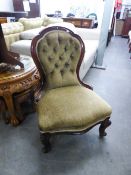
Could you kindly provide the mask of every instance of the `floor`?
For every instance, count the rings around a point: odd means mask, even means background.
[[[131,104],[131,61],[129,58],[127,39],[116,37],[111,39],[111,41],[105,53],[104,62],[105,70],[91,68],[84,80],[86,82],[93,86],[95,91],[106,100],[112,107],[113,111],[111,121],[112,119],[112,125],[107,130],[108,135],[102,141],[98,136],[98,126],[94,128],[84,135],[76,136],[69,135],[55,136],[52,141],[53,149],[50,153],[46,154],[42,153],[41,149],[42,147],[39,137],[39,131],[37,125],[37,119],[36,114],[30,114],[22,124],[16,128],[9,125],[5,125],[1,120],[0,125],[0,175],[131,175]]]

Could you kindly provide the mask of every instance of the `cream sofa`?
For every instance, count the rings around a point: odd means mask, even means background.
[[[19,54],[31,56],[30,49],[32,38],[38,34],[41,30],[47,27],[53,26],[54,25],[58,25],[66,27],[72,30],[79,35],[80,35],[83,40],[85,44],[85,50],[86,50],[83,62],[80,69],[80,77],[82,80],[93,63],[94,62],[98,46],[99,40],[99,33],[100,33],[98,29],[92,29],[78,28],[73,25],[73,24],[65,22],[60,18],[52,18],[46,17],[42,18],[38,17],[39,18],[28,18],[30,19],[24,18],[20,18],[18,22],[6,23],[2,24],[2,27],[4,35],[8,50],[19,53]]]

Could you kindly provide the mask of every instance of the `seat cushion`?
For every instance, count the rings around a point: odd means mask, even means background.
[[[65,132],[72,131],[72,132],[85,130],[86,128],[90,127],[99,122],[102,121],[110,115],[112,110],[110,106],[100,97],[94,92],[93,91],[86,88],[78,85],[79,86],[71,86],[53,89],[46,92],[41,98],[37,105],[38,118],[40,130],[44,132],[51,132],[49,133],[58,132]]]
[[[42,26],[42,27],[37,28],[24,31],[20,33],[20,39],[25,40],[32,40],[35,36],[39,34],[39,32],[45,28],[45,27]]]

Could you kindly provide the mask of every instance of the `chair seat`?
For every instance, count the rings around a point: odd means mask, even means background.
[[[112,111],[110,106],[100,97],[94,92],[93,91],[81,86],[70,86],[68,87],[63,87],[55,89],[50,90],[44,95],[42,97],[37,106],[39,126],[41,131],[53,133],[54,132],[75,132],[84,130],[105,119],[110,115]]]

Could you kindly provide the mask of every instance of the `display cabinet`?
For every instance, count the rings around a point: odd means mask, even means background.
[[[131,10],[129,11],[128,12],[124,21],[122,32],[122,36],[124,37],[128,37],[128,34],[131,29]]]
[[[72,18],[66,17],[68,18],[63,18],[64,22],[68,22],[73,24],[77,27],[84,28],[92,28],[93,24],[93,20],[88,18]]]

